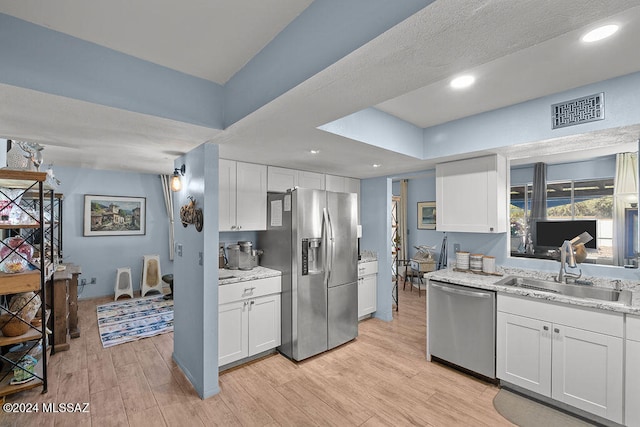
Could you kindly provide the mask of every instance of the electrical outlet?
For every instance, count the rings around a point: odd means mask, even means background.
[[[97,283],[97,279],[94,277],[93,276],[90,280],[90,284],[95,284]]]
[[[460,252],[460,245],[459,243],[455,243],[454,246],[454,253]]]
[[[81,286],[85,286],[87,284],[87,280],[83,278],[80,282]]]
[[[199,256],[198,263],[201,267],[203,264],[203,252],[199,252]]]

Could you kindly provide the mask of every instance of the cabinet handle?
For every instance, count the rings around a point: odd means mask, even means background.
[[[561,332],[560,331],[559,328],[554,328],[554,332],[557,333]]]
[[[242,229],[242,226],[237,226],[237,229]]]
[[[244,293],[253,293],[253,290],[257,287],[251,287],[247,288],[244,288]]]
[[[543,326],[543,330],[546,331],[550,330],[549,329],[549,327],[547,326]]]

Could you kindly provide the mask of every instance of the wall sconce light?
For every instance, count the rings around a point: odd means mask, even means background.
[[[176,192],[182,190],[181,176],[184,176],[186,169],[185,165],[183,164],[179,169],[175,167],[174,171],[173,176],[172,175],[170,186],[172,191]]]

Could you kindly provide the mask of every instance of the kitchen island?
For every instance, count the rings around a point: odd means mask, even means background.
[[[638,411],[632,412],[640,403],[640,381],[630,360],[637,358],[631,337],[640,333],[640,286],[633,282],[607,278],[585,277],[581,278],[579,287],[590,288],[595,287],[631,292],[630,299],[626,302],[601,300],[560,294],[566,284],[556,284],[556,291],[534,289],[506,284],[508,276],[547,281],[553,281],[554,274],[520,269],[503,268],[498,270],[502,276],[484,275],[451,270],[440,270],[428,274],[427,302],[449,285],[453,285],[445,304],[440,301],[434,306],[427,303],[427,359],[436,358],[447,336],[465,336],[462,332],[477,325],[479,317],[474,323],[459,322],[457,318],[450,318],[448,323],[437,316],[439,305],[445,305],[450,312],[454,313],[467,311],[472,301],[493,293],[493,321],[484,328],[494,330],[495,350],[495,376],[502,386],[604,424],[612,422],[625,425],[638,425]],[[451,358],[438,358],[466,368],[459,360],[466,360],[453,350]],[[443,334],[441,330],[457,325],[450,334]],[[463,343],[454,338],[453,342],[464,347]]]

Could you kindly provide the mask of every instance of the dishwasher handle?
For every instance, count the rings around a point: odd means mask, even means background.
[[[493,293],[470,291],[450,287],[441,285],[431,282],[431,286],[445,292],[457,294],[467,296],[478,298],[493,298]]]

